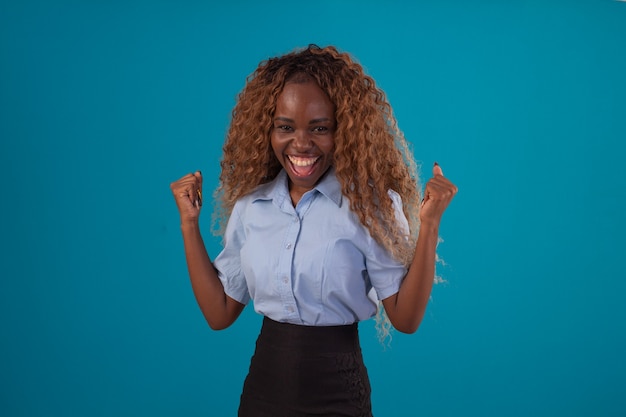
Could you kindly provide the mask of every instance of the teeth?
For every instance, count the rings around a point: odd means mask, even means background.
[[[288,158],[293,165],[301,167],[310,166],[314,164],[319,158],[320,157],[308,158],[303,158],[291,156],[288,156]]]

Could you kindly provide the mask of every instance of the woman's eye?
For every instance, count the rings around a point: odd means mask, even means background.
[[[324,126],[318,126],[314,128],[313,127],[313,131],[317,133],[324,133],[328,131],[328,128]]]
[[[277,129],[281,131],[287,132],[291,130],[291,127],[287,125],[281,125],[277,126]]]

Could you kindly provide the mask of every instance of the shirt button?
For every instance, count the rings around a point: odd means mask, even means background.
[[[282,280],[283,283],[288,283],[288,279],[287,277],[283,277]]]
[[[294,312],[294,308],[292,306],[288,306],[287,309],[288,312],[292,313]]]
[[[292,245],[293,244],[289,243],[285,245],[286,249],[291,249]]]

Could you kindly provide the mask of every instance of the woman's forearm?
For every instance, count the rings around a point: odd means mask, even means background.
[[[434,280],[435,270],[436,250],[438,238],[438,224],[422,224],[418,236],[414,257],[412,262],[397,294],[383,301],[388,316],[395,329],[405,333],[414,333],[419,326],[424,316],[431,293]]]
[[[244,305],[234,300],[226,295],[222,284],[206,250],[199,228],[197,224],[181,225],[188,270],[194,294],[198,304],[207,322],[212,329],[217,330],[223,329],[231,325],[243,310]]]

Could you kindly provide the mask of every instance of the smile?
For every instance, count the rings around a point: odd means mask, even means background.
[[[289,155],[287,156],[289,160],[294,166],[301,167],[305,167],[313,165],[320,157],[297,157]]]
[[[295,176],[303,178],[313,175],[316,170],[318,166],[317,162],[321,159],[321,156],[309,157],[300,157],[289,155],[287,155],[287,159],[288,159],[291,165],[291,170]]]

